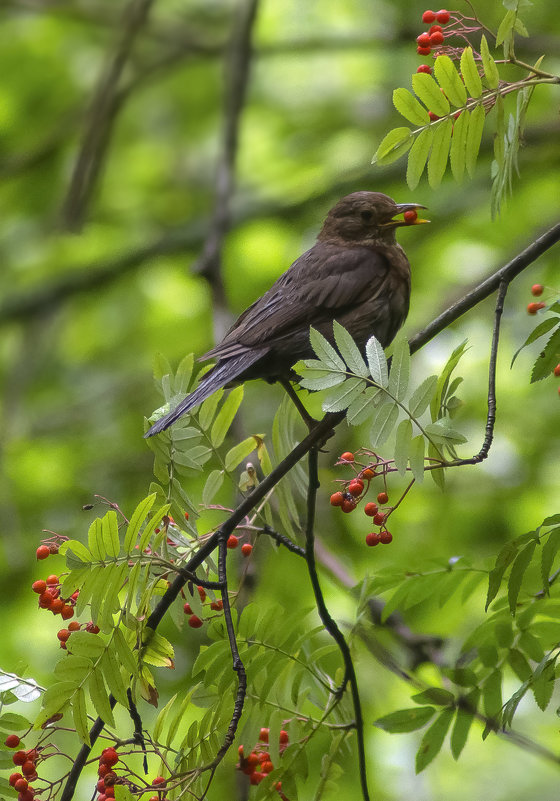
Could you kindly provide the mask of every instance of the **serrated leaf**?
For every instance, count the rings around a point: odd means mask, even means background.
[[[74,726],[78,735],[84,744],[88,746],[90,745],[88,725],[85,693],[83,687],[78,687],[72,699],[72,709]]]
[[[424,466],[425,444],[424,435],[420,435],[415,437],[411,440],[409,452],[409,462],[412,474],[417,483],[422,483],[424,478]]]
[[[486,612],[490,604],[496,596],[499,590],[504,573],[507,568],[516,557],[518,550],[518,546],[513,542],[507,542],[497,555],[495,564],[489,575],[489,583],[485,607]]]
[[[511,614],[515,615],[517,604],[517,600],[525,572],[529,565],[533,556],[538,541],[534,540],[526,545],[517,555],[513,564],[508,582],[508,601]]]
[[[408,388],[410,372],[410,352],[408,342],[404,336],[399,335],[395,341],[393,349],[388,385],[389,394],[397,400],[402,401],[406,395]]]
[[[105,556],[105,549],[102,534],[102,523],[100,518],[96,518],[91,524],[88,531],[88,547],[95,561],[102,561]]]
[[[532,675],[531,667],[525,657],[518,649],[513,648],[509,650],[508,657],[508,661],[512,669],[519,679],[523,682],[527,681]]]
[[[471,47],[465,47],[461,55],[460,64],[461,73],[465,81],[466,87],[469,93],[472,98],[479,98],[482,94],[482,84]]]
[[[388,383],[388,373],[387,360],[383,348],[374,335],[366,342],[366,356],[370,373],[375,383],[382,387],[387,387]]]
[[[506,39],[511,37],[514,27],[517,14],[516,11],[508,10],[499,25],[496,37],[496,47],[502,44]]]
[[[467,92],[453,62],[449,56],[442,54],[435,59],[434,66],[434,73],[436,78],[450,103],[456,107],[461,107],[465,105],[467,100]]]
[[[552,565],[560,547],[560,528],[557,528],[550,532],[546,544],[543,546],[541,562],[541,574],[544,592],[548,595],[549,593],[549,582]]]
[[[168,514],[170,508],[170,504],[166,503],[158,509],[156,511],[144,529],[141,536],[138,550],[142,553],[148,544],[155,529],[161,522],[164,516]]]
[[[108,556],[114,558],[118,557],[120,550],[120,546],[117,516],[115,510],[109,510],[102,519],[102,534],[104,547]]]
[[[409,418],[401,421],[397,429],[396,434],[394,458],[395,464],[400,474],[404,475],[406,471],[412,438],[412,424]]]
[[[450,149],[450,164],[452,173],[456,181],[460,183],[463,178],[466,161],[466,149],[468,133],[470,121],[470,112],[464,109],[454,123]]]
[[[435,485],[442,491],[445,489],[445,477],[444,468],[438,467],[430,470],[430,476]],[[442,455],[436,445],[429,441],[428,446],[428,459],[433,465],[442,460]]]
[[[549,339],[538,359],[535,361],[531,375],[531,384],[549,376],[555,367],[560,361],[560,325]]]
[[[400,127],[392,130],[384,137],[377,150],[371,162],[383,165],[391,163],[395,161],[408,151],[413,142],[412,131],[406,127]]]
[[[436,687],[430,687],[425,690],[411,696],[411,700],[419,704],[434,704],[437,706],[447,706],[455,703],[455,697],[453,693],[442,688]]]
[[[540,323],[529,335],[525,341],[515,353],[512,359],[510,367],[512,367],[519,353],[527,346],[545,334],[557,325],[559,321],[555,318],[547,318]]]
[[[119,658],[124,667],[128,670],[131,675],[136,675],[138,668],[136,658],[125,638],[123,633],[120,628],[116,627],[113,633],[113,643]]]
[[[435,126],[435,132],[432,146],[428,162],[428,181],[431,188],[438,188],[445,171],[450,150],[451,136],[453,125],[451,119],[447,119],[440,122]]]
[[[226,471],[230,471],[236,468],[243,460],[247,458],[252,451],[257,447],[257,441],[255,435],[248,437],[240,443],[230,449],[225,456],[225,467]]]
[[[350,377],[345,382],[329,392],[322,404],[322,410],[325,412],[334,412],[346,409],[353,403],[366,387],[366,383],[363,379],[355,377]]]
[[[412,76],[412,84],[414,92],[429,110],[441,117],[447,115],[450,110],[449,102],[441,91],[436,81],[430,74],[424,73],[417,73]]]
[[[340,354],[344,360],[349,371],[358,376],[364,378],[369,375],[369,370],[361,354],[359,349],[349,332],[336,320],[333,323],[333,332],[335,341]]]
[[[431,125],[419,132],[409,152],[406,177],[408,186],[412,190],[417,186],[424,170],[433,141],[434,129]]]
[[[106,681],[110,691],[119,703],[126,708],[128,708],[128,701],[126,687],[123,681],[119,664],[116,659],[115,652],[111,649],[107,649],[101,658],[101,667],[105,681]]]
[[[436,391],[438,379],[437,375],[430,375],[413,391],[408,405],[408,409],[412,417],[420,417],[428,407]]]
[[[498,88],[499,82],[499,72],[494,60],[490,54],[488,44],[485,35],[482,35],[481,40],[481,54],[484,71],[487,83],[490,89],[494,89]]]
[[[397,421],[399,412],[399,407],[394,403],[388,403],[378,408],[373,418],[370,437],[371,447],[376,449],[382,446],[386,441],[390,435]]]
[[[555,683],[555,661],[550,659],[540,673],[535,672],[535,675],[531,684],[531,689],[538,706],[544,712],[550,703]]]
[[[212,503],[213,499],[223,484],[224,478],[224,471],[215,468],[209,475],[205,483],[202,494],[202,503],[207,506]]]
[[[473,176],[479,151],[485,120],[485,112],[482,105],[478,104],[472,111],[468,128],[466,143],[466,166],[469,177]]]
[[[424,706],[399,710],[377,719],[374,723],[375,726],[391,733],[405,733],[414,731],[424,726],[434,715],[436,711],[434,707],[430,706]]]
[[[502,695],[501,691],[502,677],[499,669],[495,669],[490,674],[485,681],[482,688],[483,707],[486,715],[491,718],[495,718],[499,715],[502,705]]]
[[[71,569],[79,568],[84,565],[81,563],[91,563],[95,560],[90,552],[80,541],[71,539],[62,543],[59,549],[59,554],[66,556],[66,561],[69,568]]]
[[[450,748],[454,759],[457,760],[462,752],[467,741],[469,732],[474,718],[474,711],[478,703],[479,691],[475,690],[467,696],[464,701],[465,708],[459,707],[457,709],[456,716],[450,739]]]
[[[226,400],[223,404],[214,421],[211,428],[210,437],[213,446],[216,448],[222,444],[243,399],[244,390],[242,385],[231,390]]]
[[[124,547],[125,553],[130,554],[135,544],[142,525],[153,505],[156,497],[156,493],[152,493],[140,502],[134,511],[129,523],[124,540]]]
[[[448,418],[443,417],[433,423],[427,424],[424,429],[427,435],[436,443],[449,444],[459,444],[467,442],[467,439],[463,435],[451,428]]]
[[[219,389],[204,401],[200,406],[198,414],[198,418],[199,424],[204,431],[209,428],[215,416],[217,408],[224,393],[224,389]]]
[[[299,383],[302,387],[313,391],[317,391],[330,388],[338,385],[345,381],[347,377],[345,373],[337,371],[333,372],[328,368],[324,368],[308,367],[309,362],[312,361],[316,364],[323,364],[315,360],[310,360],[305,362],[305,367],[299,367],[297,371],[300,377]]]
[[[68,652],[79,657],[86,657],[89,659],[96,660],[103,654],[106,648],[105,643],[99,635],[84,631],[72,632],[72,635],[69,639],[67,645]]]
[[[90,676],[88,684],[89,694],[92,702],[99,717],[109,726],[115,726],[115,723],[107,690],[100,670],[94,670]]]
[[[429,123],[430,119],[426,109],[411,92],[404,88],[398,88],[393,91],[393,103],[397,111],[410,122],[421,126]]]
[[[386,395],[384,391],[375,387],[367,387],[349,407],[347,412],[346,419],[349,424],[354,425],[359,425],[373,415],[377,407],[374,402],[381,394]]]
[[[434,722],[425,733],[422,740],[416,756],[415,766],[417,774],[424,770],[440,751],[445,737],[455,714],[455,709],[443,709]]]
[[[313,327],[310,327],[310,343],[318,359],[327,367],[331,370],[345,372],[346,367],[343,361],[335,349],[321,333]]]

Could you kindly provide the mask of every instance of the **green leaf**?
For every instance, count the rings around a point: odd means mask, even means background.
[[[445,477],[444,468],[439,467],[430,470],[430,476],[432,480],[441,491],[443,491],[445,487]],[[428,459],[431,464],[436,464],[442,460],[442,456],[436,445],[429,441],[428,446]]]
[[[224,389],[220,389],[215,392],[201,404],[198,415],[198,420],[199,424],[203,430],[207,430],[214,419],[218,405],[224,393]]]
[[[304,388],[315,391],[326,389],[340,384],[346,380],[346,376],[345,372],[337,371],[334,372],[329,369],[324,367],[322,362],[315,360],[306,360],[303,367],[298,365],[296,372],[301,376],[299,383]],[[318,368],[316,365],[322,365]]]
[[[98,659],[104,652],[106,648],[105,641],[98,635],[83,631],[73,632],[67,643],[68,652],[74,655],[94,660]]]
[[[394,343],[388,385],[389,394],[397,400],[402,401],[406,395],[409,383],[410,369],[410,352],[407,339],[403,335],[399,335]]]
[[[230,471],[236,468],[243,460],[247,458],[252,451],[257,447],[258,443],[256,437],[252,435],[230,449],[225,456],[225,467],[226,471]]]
[[[152,493],[140,502],[134,511],[129,523],[124,540],[124,547],[125,553],[130,554],[133,549],[142,525],[153,505],[156,497],[156,493]]]
[[[188,389],[191,380],[194,364],[194,353],[189,353],[180,362],[175,375],[175,391],[179,393],[186,393]]]
[[[374,404],[375,399],[382,395],[387,396],[383,390],[371,386],[366,388],[350,406],[349,406],[346,417],[347,422],[352,425],[358,425],[372,416],[375,412],[376,407]]]
[[[141,536],[138,550],[142,553],[148,544],[154,532],[155,528],[159,526],[164,516],[168,514],[171,505],[168,503],[162,506],[158,509],[156,511],[149,522],[144,529]]]
[[[59,554],[67,556],[66,557],[67,566],[71,569],[82,567],[82,563],[91,563],[95,560],[90,552],[80,541],[71,539],[62,543],[59,549]]]
[[[410,122],[421,126],[429,123],[430,119],[426,109],[411,92],[404,88],[398,88],[393,91],[393,103],[397,111]]]
[[[406,127],[400,127],[392,130],[384,137],[377,150],[372,160],[374,164],[386,165],[395,161],[408,151],[413,142],[412,131]]]
[[[346,372],[346,367],[343,361],[335,349],[321,333],[314,328],[310,326],[310,342],[314,352],[320,361],[326,366],[332,370]]]
[[[482,105],[478,104],[472,111],[468,128],[466,143],[466,165],[469,176],[473,176],[479,151],[485,120],[485,112]]]
[[[550,532],[546,544],[543,546],[541,562],[541,574],[544,592],[548,595],[549,593],[549,582],[552,565],[560,547],[560,528],[556,528]]]
[[[417,483],[422,483],[424,478],[424,468],[425,442],[423,434],[415,437],[411,441],[409,455],[409,463],[414,478]]]
[[[526,545],[517,555],[512,567],[508,583],[508,601],[511,614],[515,616],[517,605],[517,601],[524,574],[530,563],[538,541],[534,540]]]
[[[386,441],[390,435],[397,421],[399,412],[399,407],[394,403],[388,403],[381,406],[376,412],[373,418],[370,437],[371,437],[371,447],[375,449],[381,447]]]
[[[539,357],[534,364],[531,376],[531,384],[549,376],[552,372],[554,368],[560,361],[560,325],[548,341]]]
[[[436,711],[434,707],[430,706],[424,706],[399,710],[377,719],[373,724],[377,727],[391,733],[406,733],[418,730],[424,726],[432,718]]]
[[[536,671],[532,682],[531,687],[535,700],[542,711],[545,711],[550,702],[554,688],[555,682],[555,660],[549,660],[539,674]]]
[[[426,425],[424,430],[434,442],[445,444],[459,444],[467,442],[467,440],[463,435],[451,428],[449,418],[443,417],[432,423]]]
[[[419,98],[429,110],[441,117],[447,115],[450,110],[449,102],[441,91],[437,83],[431,75],[426,73],[415,73],[412,77],[412,84],[414,91]]]
[[[490,604],[496,596],[499,590],[504,573],[507,568],[516,557],[518,550],[518,546],[513,542],[508,542],[503,547],[498,554],[494,567],[489,574],[489,583],[485,607],[486,612]]]
[[[527,346],[545,334],[551,329],[558,325],[558,321],[557,318],[551,317],[552,318],[547,318],[540,323],[536,327],[529,335],[521,347],[514,354],[510,367],[512,367],[519,353]]]
[[[436,391],[438,379],[437,375],[431,375],[426,378],[414,391],[409,401],[408,408],[411,415],[416,418],[423,414],[429,405]]]
[[[457,709],[455,721],[452,731],[450,741],[451,753],[456,761],[462,752],[467,741],[469,732],[474,718],[474,710],[476,710],[479,694],[479,690],[473,690],[464,700],[464,708],[460,705]]]
[[[508,657],[508,661],[512,669],[519,679],[523,682],[527,681],[532,675],[532,670],[528,662],[523,654],[517,649],[513,648],[509,650]]]
[[[128,786],[121,784],[115,784],[114,788],[115,790],[115,801],[135,801],[136,797],[137,796],[133,796]]]
[[[322,410],[325,412],[333,412],[340,411],[349,407],[363,391],[366,387],[366,383],[363,379],[355,377],[350,377],[345,382],[329,392],[322,404]]]
[[[412,190],[417,186],[424,170],[432,144],[434,135],[434,128],[431,126],[424,129],[417,135],[409,153],[408,160],[406,178],[408,186]]]
[[[481,40],[481,54],[485,76],[489,88],[493,89],[497,89],[499,84],[499,72],[494,60],[490,54],[487,41],[485,35],[482,35]]]
[[[497,718],[502,707],[502,698],[501,687],[502,679],[500,669],[495,669],[490,674],[485,681],[482,688],[484,713],[491,718]]]
[[[88,547],[95,561],[102,561],[106,554],[102,534],[102,522],[100,518],[96,518],[91,524],[88,531]]]
[[[121,663],[129,672],[133,676],[137,674],[138,668],[136,657],[137,651],[133,653],[121,629],[117,627],[114,629],[113,636],[113,644],[116,650]]]
[[[202,494],[202,503],[206,506],[212,503],[213,498],[220,489],[223,484],[224,478],[224,470],[214,469],[209,475],[205,483]]]
[[[366,355],[370,373],[375,383],[382,387],[387,387],[388,383],[388,373],[387,362],[383,348],[375,336],[371,336],[366,345]]]
[[[461,73],[465,81],[466,87],[469,93],[472,98],[479,98],[482,94],[482,84],[476,63],[474,59],[472,47],[465,47],[461,55],[460,64]]]
[[[231,390],[226,400],[223,404],[211,428],[210,438],[213,446],[216,448],[222,444],[243,399],[244,390],[242,385]]]
[[[461,107],[465,105],[467,100],[467,92],[453,62],[449,56],[441,54],[435,59],[434,66],[434,73],[436,78],[450,103],[456,107]]]
[[[114,558],[118,557],[120,550],[120,546],[117,516],[115,510],[109,510],[102,519],[102,533],[104,546],[108,556]]]
[[[436,719],[425,733],[422,739],[420,746],[416,755],[416,773],[423,771],[439,752],[442,746],[444,739],[454,717],[455,709],[443,709]]]
[[[428,181],[431,188],[437,188],[441,182],[442,177],[445,172],[450,149],[451,136],[453,125],[451,119],[447,119],[437,123],[430,155],[428,162]],[[430,76],[424,74],[425,78]],[[423,74],[419,74],[419,78]]]
[[[112,649],[106,650],[101,659],[101,667],[104,678],[112,694],[121,705],[128,709],[128,701],[126,689],[122,676],[120,666]]]
[[[450,164],[453,175],[456,181],[460,183],[463,178],[466,161],[466,149],[470,118],[470,112],[464,109],[460,114],[453,127],[453,132],[450,149]]]
[[[90,745],[87,714],[85,693],[83,687],[78,687],[72,701],[72,709],[74,726],[79,737],[86,746]]]
[[[395,464],[400,474],[404,476],[407,467],[412,438],[412,422],[408,419],[403,419],[397,428],[396,435],[394,458]]]
[[[446,395],[449,384],[450,377],[466,349],[466,339],[455,348],[447,361],[441,374],[438,379],[436,391],[430,403],[432,421],[435,421],[440,415],[442,402]]]
[[[429,687],[429,688],[419,693],[412,695],[411,698],[415,703],[422,704],[434,704],[437,706],[445,706],[455,704],[455,697],[453,693],[442,688],[436,687]]]
[[[498,28],[496,39],[496,48],[506,40],[512,37],[514,27],[517,14],[516,11],[511,10],[507,11]]]
[[[116,726],[108,696],[108,692],[105,685],[101,671],[95,669],[90,676],[88,684],[89,695],[99,717],[109,726]]]
[[[349,332],[336,320],[333,323],[333,332],[336,344],[341,355],[344,360],[349,371],[358,376],[363,378],[368,377],[369,371],[360,351]]]

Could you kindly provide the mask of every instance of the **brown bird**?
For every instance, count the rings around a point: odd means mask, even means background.
[[[244,311],[227,333],[221,343],[202,356],[200,360],[215,358],[218,362],[202,379],[198,387],[172,411],[158,420],[144,436],[149,437],[166,429],[179,418],[220,388],[257,378],[286,383],[295,377],[291,369],[298,360],[314,357],[309,340],[309,327],[314,326],[329,340],[333,340],[332,324],[335,319],[347,329],[362,350],[373,333],[385,348],[391,342],[407,316],[410,296],[410,267],[407,257],[395,237],[396,228],[403,225],[427,222],[412,214],[404,215],[410,219],[396,218],[401,214],[425,207],[415,203],[398,204],[385,194],[361,190],[344,197],[329,211],[314,246],[296,260],[265,294]]]

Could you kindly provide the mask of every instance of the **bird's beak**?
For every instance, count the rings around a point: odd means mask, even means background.
[[[402,204],[396,204],[398,210],[387,223],[384,223],[384,227],[396,227],[400,226],[421,224],[430,222],[429,220],[418,217],[412,221],[408,221],[404,219],[394,219],[394,217],[408,211],[419,209],[423,209],[427,208],[423,205],[415,203],[404,203]]]

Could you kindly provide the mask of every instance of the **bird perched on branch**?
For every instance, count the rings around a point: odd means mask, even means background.
[[[362,350],[373,333],[385,348],[392,340],[407,316],[410,296],[410,266],[404,251],[396,241],[395,232],[398,226],[428,222],[417,217],[416,209],[425,207],[415,203],[398,204],[385,194],[361,190],[344,197],[330,210],[313,247],[297,259],[266,293],[243,312],[227,333],[221,343],[202,356],[200,360],[216,359],[217,363],[202,379],[197,388],[149,429],[145,436],[151,436],[166,429],[184,414],[222,387],[258,378],[271,382],[277,380],[289,386],[288,381],[295,378],[290,368],[299,360],[313,357],[309,339],[309,329],[312,325],[329,340],[333,339],[332,325],[335,319],[347,329]]]

